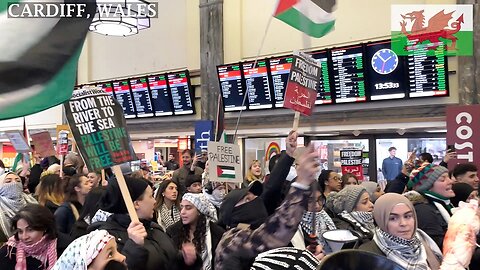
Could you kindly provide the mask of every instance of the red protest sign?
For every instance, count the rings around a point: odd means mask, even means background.
[[[284,107],[297,111],[308,116],[312,114],[312,110],[316,100],[318,84],[319,84],[321,73],[321,68],[313,57],[307,54],[299,52],[295,52],[294,54],[292,66],[286,88],[284,99]]]
[[[480,159],[473,153],[480,153],[480,138],[479,134],[480,128],[480,105],[466,105],[464,106],[453,106],[447,107],[446,115],[447,121],[447,145],[453,145],[457,154],[456,159],[451,159],[448,163],[449,170],[453,169],[457,164],[470,162],[480,166]]]
[[[35,151],[42,157],[46,157],[53,156],[56,154],[50,134],[48,131],[44,131],[39,133],[31,134],[32,143],[35,147]]]

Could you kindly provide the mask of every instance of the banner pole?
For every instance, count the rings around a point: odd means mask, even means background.
[[[101,182],[99,186],[103,186],[105,181],[105,169],[102,169],[101,172]]]
[[[296,111],[295,112],[293,126],[293,130],[296,131],[298,130],[300,117],[300,112]]]
[[[60,172],[60,177],[63,178],[63,169],[64,157],[62,153],[60,156],[60,167],[61,165]]]
[[[135,209],[124,177],[120,167],[119,165],[113,165],[112,169],[115,175],[120,188],[121,193],[123,198],[132,222],[139,222],[139,219]]]

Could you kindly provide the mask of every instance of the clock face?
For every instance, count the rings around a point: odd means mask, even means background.
[[[386,49],[381,49],[376,52],[373,56],[371,62],[372,68],[378,73],[383,75],[388,74],[392,72],[397,68],[399,59],[397,55],[392,50],[388,49],[384,48]]]

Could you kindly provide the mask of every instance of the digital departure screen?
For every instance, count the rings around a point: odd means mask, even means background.
[[[171,100],[168,89],[166,77],[165,75],[157,75],[148,77],[148,81],[151,92],[151,96],[155,115],[160,116],[173,115],[173,110]]]
[[[242,77],[241,73],[240,64],[236,63],[238,64],[234,64],[219,66],[217,68],[219,80],[223,101],[225,111],[230,111],[245,110],[247,106],[246,105],[242,106],[243,101],[245,93],[242,83]]]
[[[406,97],[406,91],[408,86],[405,79],[405,66],[404,57],[398,56],[391,48],[391,40],[371,43],[365,45],[366,49],[365,54],[366,59],[365,68],[367,79],[367,88],[370,92],[370,100],[401,99]]]
[[[183,71],[179,72],[171,73],[167,75],[169,88],[170,88],[173,104],[174,112],[176,115],[193,114],[194,110],[192,94],[193,92],[190,85],[188,71]]]
[[[363,59],[363,50],[362,45],[349,46],[351,47],[336,48],[331,50],[332,65],[333,87],[335,91],[335,98],[336,103],[358,102],[362,102],[366,101],[365,86],[365,79]]]
[[[318,83],[317,94],[317,98],[314,104],[329,104],[333,103],[332,98],[330,83],[330,78],[328,66],[328,54],[326,50],[311,52],[313,58],[317,59],[318,64],[321,68],[321,73],[320,82]]]
[[[293,56],[284,56],[286,57],[273,58],[269,59],[269,65],[272,84],[274,100],[275,107],[283,107],[285,90],[286,88],[289,75],[293,59]]]
[[[148,89],[148,85],[147,78],[136,78],[134,79],[130,79],[130,84],[133,96],[135,106],[137,114],[137,117],[149,117],[154,116],[152,103],[150,98],[150,94]]]
[[[254,62],[248,62],[242,63],[242,70],[245,81],[246,88],[248,96],[249,109],[253,110],[258,109],[273,108],[269,79],[268,81],[268,72],[266,60],[259,60],[254,68]]]
[[[109,94],[113,97],[115,98],[114,92],[113,91],[113,87],[111,82],[102,82],[104,83],[100,83],[96,84],[96,87],[98,87],[102,89],[104,91]]]
[[[408,72],[409,94],[410,97],[440,96],[448,96],[448,90],[447,59],[445,53],[445,48],[443,43],[439,41],[438,46],[435,50],[434,55],[427,55],[428,49],[425,47],[418,47],[414,50],[408,52],[407,61]]]
[[[123,109],[125,118],[135,118],[136,116],[134,106],[133,99],[130,92],[130,87],[128,81],[129,80],[123,80],[119,81],[114,81],[113,83],[113,87],[117,101],[119,102]]]

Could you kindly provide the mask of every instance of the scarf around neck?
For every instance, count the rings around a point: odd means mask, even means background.
[[[322,236],[324,232],[337,229],[333,221],[323,209],[319,212],[315,212],[305,211],[300,224],[301,228],[308,234],[315,234],[319,243],[324,247],[325,252],[330,252],[331,250],[328,244]],[[313,220],[315,217],[315,224]],[[314,223],[316,228],[313,227]]]
[[[373,233],[375,229],[373,214],[372,212],[356,211],[349,213],[359,222],[366,228],[371,232]]]
[[[9,238],[7,243],[8,255],[11,256],[13,248],[16,248],[16,261],[15,270],[27,270],[27,266],[26,257],[32,257],[40,261],[43,268],[48,270],[52,269],[57,260],[57,239],[50,240],[43,236],[40,241],[31,245],[26,245],[22,242],[16,240],[13,236]]]
[[[163,204],[160,209],[160,214],[161,222],[163,225],[165,229],[166,229],[180,220],[180,215],[176,205],[172,205],[172,209],[168,209],[166,205],[167,204]]]
[[[432,202],[439,211],[444,220],[448,223],[452,214],[451,209],[452,211],[453,206],[448,198],[434,192],[428,191],[427,191],[423,193],[427,198],[428,200]]]
[[[1,184],[0,189],[0,227],[7,237],[13,236],[10,230],[11,224],[11,219],[24,207],[29,203],[38,203],[35,199],[29,195],[23,193],[23,189],[20,182],[10,182],[12,183]]]
[[[206,224],[205,244],[206,247],[202,248],[202,255],[201,253],[202,258],[202,262],[203,270],[210,270],[212,269],[211,265],[212,259],[212,241],[210,227],[210,221],[211,220],[207,219]]]

